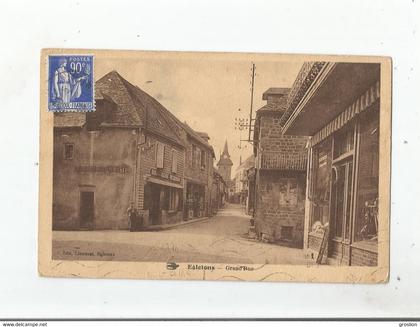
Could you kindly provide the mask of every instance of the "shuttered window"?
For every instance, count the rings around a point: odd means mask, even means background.
[[[177,173],[178,163],[177,156],[177,152],[176,150],[172,150],[172,167],[171,169],[172,173]]]
[[[164,166],[164,153],[165,147],[163,144],[158,142],[157,144],[156,155],[156,167],[159,168],[163,168]]]

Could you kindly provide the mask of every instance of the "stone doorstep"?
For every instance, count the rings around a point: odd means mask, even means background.
[[[187,225],[194,223],[201,222],[208,220],[213,217],[204,217],[202,218],[193,219],[186,221],[184,221],[172,224],[159,225],[155,225],[144,227],[138,230],[139,232],[150,231],[158,231],[167,230],[182,226]],[[132,231],[135,232],[137,231]]]

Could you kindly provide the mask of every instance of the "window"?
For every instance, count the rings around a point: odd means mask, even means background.
[[[349,126],[351,127],[346,128],[342,131],[338,132],[334,137],[334,159],[339,157],[353,150],[354,148],[354,126]]]
[[[360,130],[360,140],[357,188],[357,192],[356,196],[357,202],[355,217],[355,241],[362,241],[377,242],[378,230],[378,201],[379,179],[379,110],[376,110],[361,119]]]
[[[309,198],[311,201],[311,226],[318,222],[319,223],[324,224],[329,221],[330,193],[330,180],[332,156],[331,154],[332,146],[331,137],[313,148],[312,172],[311,184],[309,190]]]
[[[163,168],[164,166],[164,156],[165,146],[161,143],[157,142],[156,157],[156,167],[159,168]]]
[[[73,159],[74,151],[74,144],[66,143],[64,146],[64,159],[69,160]]]
[[[179,195],[180,191],[178,189],[174,188],[170,188],[169,191],[169,208],[168,206],[169,211],[177,211],[179,207],[180,200],[180,196]]]
[[[193,168],[196,164],[196,147],[193,143],[192,148],[191,153],[192,151],[191,158],[191,164]]]
[[[204,150],[201,150],[201,168],[204,169],[205,169],[206,165],[206,154]]]
[[[197,155],[196,159],[197,157],[196,165],[199,166],[201,165],[201,150],[199,149],[195,150],[197,151]]]
[[[177,152],[176,150],[172,150],[172,165],[171,172],[176,174],[177,173],[178,163],[177,156]]]

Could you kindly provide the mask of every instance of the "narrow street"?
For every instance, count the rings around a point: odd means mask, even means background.
[[[249,216],[245,215],[243,207],[238,205],[227,204],[225,209],[219,211],[217,215],[207,220],[192,223],[167,230],[150,232],[108,231],[53,231],[53,258],[57,260],[103,260],[126,261],[162,261],[216,263],[230,263],[293,264],[307,264],[303,250],[265,243],[247,239],[247,234],[249,226]]]

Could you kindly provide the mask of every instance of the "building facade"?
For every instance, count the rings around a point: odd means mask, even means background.
[[[184,216],[185,220],[210,216],[213,214],[212,205],[213,170],[215,157],[213,148],[209,143],[209,138],[207,134],[194,131],[186,123],[182,124],[185,134],[184,136],[187,144],[186,151],[186,168],[184,176],[185,180],[185,185],[184,194],[186,202]]]
[[[263,93],[263,99],[268,101],[265,106],[257,110],[254,134],[254,153],[256,158],[255,171],[255,180],[254,223],[257,237],[267,242],[280,242],[299,247],[303,247],[305,201],[307,152],[306,147],[308,137],[283,135],[282,130],[281,118],[285,111],[289,89],[281,88],[272,88]]]
[[[254,167],[254,155],[250,155],[245,161],[240,163],[235,172],[235,197],[237,198],[239,203],[248,207],[249,183],[248,173],[250,169]]]
[[[182,136],[185,130],[174,121],[171,114],[161,104],[137,87],[129,83],[113,70],[95,83],[96,111],[85,113],[56,113],[54,119],[53,206],[53,228],[70,230],[91,229],[129,229],[132,225],[133,210],[140,227],[175,223],[184,220],[185,185],[184,172],[188,144]]]
[[[288,100],[288,110],[281,119],[284,135],[298,135],[304,132],[311,136],[309,151],[305,227],[305,246],[315,257],[318,253],[322,239],[326,234],[328,242],[325,253],[328,261],[344,265],[377,265],[378,241],[379,164],[380,73],[380,64],[312,62],[307,62],[303,66],[294,84]]]

